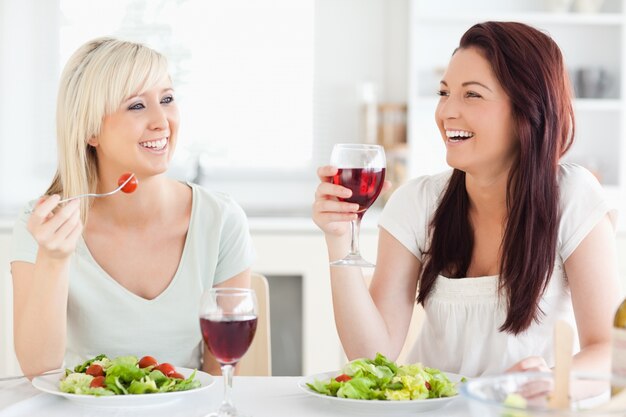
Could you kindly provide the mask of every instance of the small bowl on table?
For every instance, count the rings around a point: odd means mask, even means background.
[[[552,373],[529,372],[523,372],[481,377],[472,379],[460,386],[460,393],[468,402],[472,417],[607,417],[626,416],[626,391],[619,396],[611,396],[611,387],[626,387],[626,380],[608,375],[591,373],[573,373],[570,380],[570,407],[566,409],[554,409],[549,406],[549,396],[554,387],[554,378]]]

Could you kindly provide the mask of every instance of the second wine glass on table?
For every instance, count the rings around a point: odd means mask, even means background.
[[[332,182],[350,189],[353,194],[348,198],[341,198],[342,201],[358,204],[357,219],[351,222],[351,250],[344,258],[330,263],[331,266],[349,266],[374,267],[375,265],[362,258],[359,248],[360,223],[365,212],[374,202],[381,192],[384,182],[386,167],[386,161],[384,147],[377,145],[355,144],[338,144],[333,147],[330,164],[338,168],[337,174],[332,177]]]
[[[258,304],[255,293],[252,289],[240,288],[211,288],[203,293],[201,300],[199,313],[202,336],[209,350],[220,364],[224,381],[224,399],[219,409],[206,417],[234,417],[241,416],[233,405],[230,394],[232,387],[233,373],[234,367],[242,358],[250,346],[256,332],[258,315]]]

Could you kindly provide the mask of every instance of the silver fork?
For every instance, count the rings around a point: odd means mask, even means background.
[[[30,374],[11,376],[4,377],[0,377],[0,382],[3,382],[23,379],[26,378],[32,378],[40,376],[45,376],[50,375],[59,374],[64,372],[64,369],[58,369],[56,370],[48,371],[43,373],[37,374]]]
[[[59,204],[71,201],[76,199],[88,197],[95,197],[93,198],[109,196],[114,194],[118,192],[134,178],[135,174],[131,172],[131,175],[120,185],[115,189],[109,192],[105,193],[87,193],[74,196],[61,200],[57,203]],[[32,213],[32,209],[25,212],[28,214]]]

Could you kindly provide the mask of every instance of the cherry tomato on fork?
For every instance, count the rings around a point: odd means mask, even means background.
[[[145,368],[150,366],[154,366],[159,365],[157,361],[154,357],[150,356],[144,356],[139,360],[138,364],[139,368]]]
[[[135,191],[137,187],[138,183],[137,177],[132,173],[123,173],[118,180],[118,186],[120,186],[131,176],[133,176],[131,180],[121,189],[122,192],[127,193],[131,193]]]

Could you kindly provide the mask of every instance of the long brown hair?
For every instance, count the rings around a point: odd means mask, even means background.
[[[541,317],[539,302],[551,276],[555,263],[559,218],[558,161],[572,144],[574,133],[574,117],[571,99],[571,88],[560,50],[550,37],[536,29],[524,24],[513,22],[485,22],[473,26],[461,38],[459,49],[477,48],[489,62],[498,80],[511,100],[514,124],[519,142],[519,153],[508,176],[506,201],[508,215],[501,247],[499,287],[507,297],[507,316],[499,331],[520,334]],[[431,241],[420,280],[418,302],[425,303],[438,275],[445,271],[454,279],[466,276],[473,252],[473,230],[468,217],[469,201],[465,185],[465,173],[455,169],[430,224]]]

